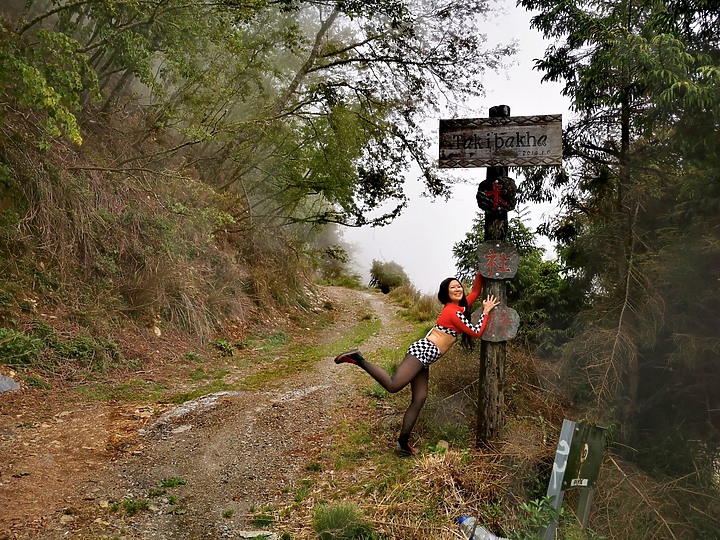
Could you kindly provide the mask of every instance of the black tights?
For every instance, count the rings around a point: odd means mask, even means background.
[[[399,438],[406,442],[416,422],[420,412],[424,405],[428,394],[429,372],[417,358],[407,354],[398,368],[394,376],[390,376],[385,370],[365,360],[357,364],[379,383],[387,392],[397,393],[410,383],[411,389],[411,402],[405,413]]]

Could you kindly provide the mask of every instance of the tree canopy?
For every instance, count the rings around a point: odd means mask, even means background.
[[[241,194],[247,201],[245,220],[268,221],[278,225],[336,223],[355,225],[388,223],[407,204],[403,184],[412,165],[417,167],[431,196],[447,196],[449,181],[438,173],[426,151],[430,141],[418,122],[438,108],[481,92],[483,71],[497,67],[512,50],[509,46],[488,47],[476,24],[490,9],[484,0],[448,4],[437,0],[377,2],[289,1],[195,2],[190,4],[176,0],[127,1],[94,0],[58,3],[44,10],[31,3],[12,26],[5,23],[2,55],[14,69],[3,90],[40,113],[40,127],[51,140],[64,134],[75,143],[81,143],[80,121],[111,110],[142,110],[144,120],[138,143],[170,130],[178,135],[173,145],[155,156],[140,152],[122,157],[120,164],[153,167],[174,156],[194,167],[209,185]],[[99,106],[93,106],[91,96],[102,100]]]

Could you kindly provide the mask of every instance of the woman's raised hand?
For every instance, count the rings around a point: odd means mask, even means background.
[[[483,311],[486,315],[495,308],[500,303],[494,295],[490,295],[482,302],[483,307]]]

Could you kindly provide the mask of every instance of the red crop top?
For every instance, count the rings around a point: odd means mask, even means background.
[[[473,324],[465,313],[465,308],[449,302],[445,304],[437,320],[435,327],[447,334],[457,337],[462,333],[466,333],[473,337],[480,337],[487,323],[488,319],[484,311],[477,324]],[[471,292],[466,297],[469,306],[471,307],[481,292],[482,284],[482,275],[478,273],[473,284]]]

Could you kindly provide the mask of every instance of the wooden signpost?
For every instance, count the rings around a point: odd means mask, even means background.
[[[440,120],[439,167],[487,167],[486,180],[480,183],[476,197],[479,208],[485,212],[484,244],[478,248],[478,263],[481,274],[485,277],[482,296],[494,295],[500,303],[492,312],[481,340],[480,377],[477,418],[476,444],[480,446],[498,438],[504,426],[504,369],[506,357],[506,342],[516,336],[520,321],[516,311],[508,307],[505,280],[514,276],[518,265],[518,257],[516,251],[505,244],[508,225],[507,213],[515,208],[516,188],[514,180],[508,176],[508,166],[549,166],[562,164],[562,115],[546,115],[511,117],[509,106],[501,105],[490,108],[488,118]]]
[[[553,166],[562,164],[562,115],[510,117],[510,107],[502,105],[490,108],[489,118],[449,120],[440,120],[440,167],[487,167],[486,180],[480,183],[476,197],[479,208],[485,212],[484,242],[477,250],[479,270],[484,279],[482,298],[493,295],[501,302],[492,312],[481,339],[480,378],[477,420],[477,446],[497,439],[504,426],[504,368],[506,356],[506,342],[516,336],[520,323],[517,311],[507,306],[505,280],[512,278],[518,269],[519,258],[514,248],[505,243],[508,224],[507,213],[515,208],[516,192],[515,182],[508,175],[508,166]],[[565,491],[573,489],[581,490],[577,512],[584,528],[587,522],[604,449],[605,429],[564,420],[547,493],[556,511],[560,509]],[[550,540],[555,537],[557,524],[551,520],[539,533],[541,539]],[[481,309],[472,314],[476,323]]]
[[[562,116],[558,114],[554,115],[545,115],[510,117],[507,106],[499,106],[492,109],[507,108],[508,115],[494,115],[491,111],[490,118],[440,120],[440,167],[452,167],[525,166],[562,165]]]

